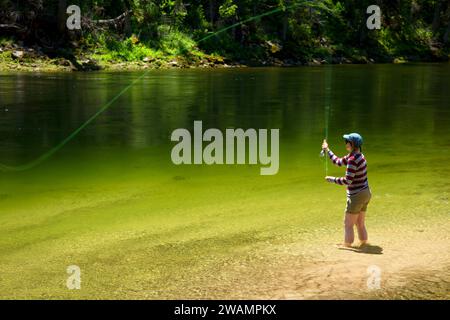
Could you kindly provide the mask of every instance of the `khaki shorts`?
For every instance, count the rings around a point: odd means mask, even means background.
[[[371,197],[371,193],[369,188],[367,188],[363,190],[354,195],[347,196],[347,205],[345,211],[346,213],[353,214],[357,214],[361,212],[361,211],[365,212],[367,211],[367,207],[370,201]]]

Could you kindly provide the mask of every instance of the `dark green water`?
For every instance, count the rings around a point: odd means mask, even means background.
[[[170,134],[176,127],[191,128],[194,120],[202,120],[204,128],[213,127],[223,129],[227,127],[258,128],[280,128],[282,150],[286,151],[290,145],[295,145],[299,151],[317,149],[325,130],[325,105],[330,102],[329,129],[329,140],[336,143],[343,132],[358,131],[366,138],[367,148],[388,150],[396,153],[425,152],[427,148],[439,149],[449,147],[450,101],[450,65],[426,65],[339,66],[318,68],[217,70],[200,71],[172,70],[150,72],[127,92],[106,112],[84,130],[56,155],[56,159],[66,156],[82,158],[91,153],[101,154],[102,150],[116,159],[137,151],[167,150],[171,147]],[[61,141],[141,73],[74,73],[70,74],[4,74],[0,76],[0,146],[2,163],[12,165],[23,164],[43,154]],[[160,154],[166,161],[168,154]]]

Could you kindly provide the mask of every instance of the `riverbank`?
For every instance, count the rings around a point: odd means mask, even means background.
[[[207,4],[200,2],[187,4],[177,1],[150,4],[146,1],[124,2],[114,7],[107,1],[79,3],[80,17],[68,16],[64,2],[57,2],[36,6],[32,3],[20,5],[8,0],[0,6],[0,71],[71,71],[126,70],[181,68],[213,68],[251,66],[294,66],[330,64],[355,64],[421,62],[440,62],[449,60],[450,50],[450,7],[446,1],[408,1],[377,7],[380,16],[369,16],[367,4],[323,1],[309,1],[295,0],[290,3],[274,4],[270,1],[228,1],[222,2],[211,1]]]
[[[247,67],[284,67],[307,66],[317,66],[325,64],[361,64],[384,63],[431,62],[448,62],[450,55],[429,56],[422,58],[415,56],[384,57],[378,60],[357,54],[348,56],[338,55],[334,56],[292,59],[282,59],[275,57],[269,57],[246,60],[235,60],[216,54],[207,54],[196,48],[190,53],[179,55],[162,54],[160,53],[131,61],[116,59],[111,59],[110,55],[105,53],[99,53],[94,50],[86,53],[79,52],[54,56],[45,53],[45,49],[37,46],[30,47],[10,42],[0,45],[0,71],[43,72],[101,71],[135,71],[149,69],[199,68],[224,68]]]
[[[141,60],[134,61],[114,60],[107,59],[106,57],[93,52],[85,54],[76,54],[69,57],[60,56],[54,57],[44,53],[43,49],[39,47],[27,47],[14,44],[10,44],[5,46],[0,46],[0,71],[51,72],[92,71],[97,71],[101,70],[110,71],[135,71],[145,69],[195,68],[243,67],[243,65],[236,62],[232,62],[221,56],[204,54],[200,55],[184,56],[175,56],[145,57]]]

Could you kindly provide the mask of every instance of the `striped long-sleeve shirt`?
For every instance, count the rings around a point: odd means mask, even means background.
[[[334,178],[334,183],[341,185],[347,185],[347,195],[353,195],[367,188],[368,188],[367,169],[367,163],[363,154],[353,152],[341,158],[338,157],[329,149],[328,154],[333,163],[338,166],[346,165],[346,172],[345,177],[338,177]]]

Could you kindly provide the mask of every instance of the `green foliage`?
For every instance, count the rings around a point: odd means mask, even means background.
[[[157,30],[166,34],[158,41],[142,42],[136,35],[120,40],[105,33],[100,35],[96,40],[95,51],[94,58],[101,61],[121,61],[134,62],[141,61],[145,58],[150,58],[164,60],[168,60],[179,55],[193,54],[201,57],[201,53],[195,48],[195,42],[185,34],[176,30],[169,30],[166,26],[162,25]]]
[[[429,59],[449,51],[450,19],[450,3],[445,0],[415,0],[395,1],[381,0],[376,2],[382,9],[382,30],[368,30],[366,26],[367,7],[374,3],[370,0],[318,0],[314,1],[298,0],[195,0],[187,2],[180,0],[100,0],[72,1],[81,5],[83,15],[90,19],[113,19],[128,10],[133,10],[129,19],[99,29],[95,23],[81,33],[61,36],[54,31],[58,29],[50,18],[57,14],[60,1],[21,1],[1,0],[0,5],[0,22],[18,24],[29,30],[19,36],[27,35],[27,43],[42,42],[42,37],[36,35],[36,28],[47,37],[45,45],[53,40],[55,48],[61,46],[62,39],[68,47],[75,39],[82,48],[92,48],[97,52],[106,52],[113,60],[136,61],[156,52],[170,56],[198,53],[198,46],[207,53],[218,53],[233,59],[257,59],[290,58],[304,61],[315,57],[327,59],[331,56],[376,58],[417,57],[421,59]],[[276,43],[280,50],[272,50],[268,42]],[[8,30],[10,37],[15,35],[14,30]],[[136,35],[137,42],[133,41],[132,34]]]
[[[238,5],[234,4],[233,0],[225,0],[225,2],[221,5],[219,7],[219,13],[220,17],[225,19],[228,18],[234,17],[236,16],[237,6]]]
[[[194,40],[193,40],[184,33],[176,30],[173,30],[168,32],[165,36],[161,38],[159,45],[160,49],[167,54],[171,55],[184,54],[195,50],[195,46],[196,44]]]
[[[0,46],[9,46],[13,44],[13,40],[9,38],[4,37],[0,37]]]
[[[125,61],[140,61],[146,57],[154,55],[154,51],[147,47],[141,43],[136,43],[133,36],[122,41],[109,38],[102,37],[104,45],[99,51],[100,53],[104,55],[103,59]]]
[[[152,2],[145,3],[141,5],[139,0],[134,0],[133,3],[132,7],[133,11],[133,15],[136,20],[137,23],[140,24],[148,23],[157,20],[160,14],[160,9],[156,3]]]

